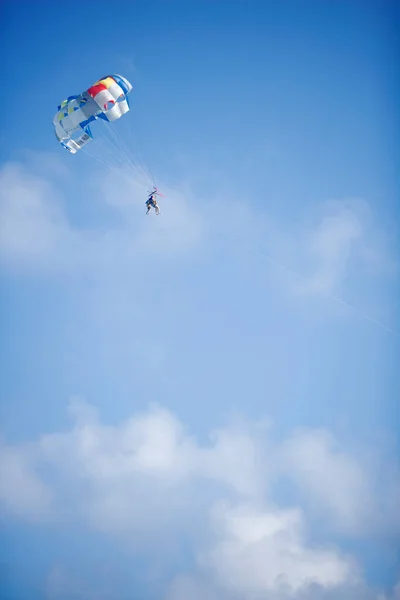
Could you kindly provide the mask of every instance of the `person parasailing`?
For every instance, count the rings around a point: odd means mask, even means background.
[[[160,215],[160,210],[157,201],[156,197],[157,195],[161,196],[163,195],[159,193],[157,188],[155,186],[153,190],[153,191],[150,192],[150,195],[146,201],[147,211],[146,210],[146,215],[150,212],[151,208],[155,208],[156,215]]]

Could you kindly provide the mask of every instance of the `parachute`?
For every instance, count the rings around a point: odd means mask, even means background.
[[[120,118],[130,110],[128,95],[132,91],[132,86],[128,80],[119,75],[108,75],[98,81],[81,94],[70,96],[59,105],[53,123],[56,137],[63,147],[73,154],[75,153],[93,139],[90,123],[97,119],[102,119],[111,123]]]
[[[86,90],[79,94],[70,96],[60,104],[53,120],[54,133],[58,141],[69,153],[74,154],[81,151],[114,172],[136,182],[140,180],[143,185],[155,185],[154,179],[149,172],[133,153],[128,143],[124,140],[115,123],[130,111],[129,95],[132,89],[132,85],[124,76],[113,74],[103,77]],[[123,126],[124,133],[131,133],[128,127]],[[96,121],[95,125],[92,133],[92,125]],[[88,143],[95,140],[93,144]]]

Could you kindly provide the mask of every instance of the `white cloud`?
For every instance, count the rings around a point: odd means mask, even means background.
[[[35,515],[83,518],[87,526],[125,540],[134,551],[164,556],[167,543],[169,560],[178,549],[180,536],[189,538],[197,558],[197,573],[175,578],[168,598],[179,599],[186,590],[208,589],[210,599],[221,589],[220,598],[264,598],[267,593],[280,600],[317,587],[315,598],[322,598],[330,588],[344,589],[357,584],[361,576],[357,562],[329,543],[330,531],[323,531],[324,543],[312,541],[309,525],[321,505],[333,515],[334,534],[347,528],[352,535],[363,535],[368,521],[374,519],[379,502],[392,488],[377,489],[370,469],[343,450],[335,450],[333,439],[327,432],[315,431],[296,433],[290,438],[274,445],[265,439],[266,429],[258,425],[239,424],[212,432],[208,444],[200,444],[174,415],[160,407],[155,406],[114,426],[106,426],[100,422],[96,410],[77,398],[69,405],[75,423],[70,431],[45,435],[29,446],[4,447],[2,453],[2,471],[5,475],[1,496],[4,510],[22,517]],[[310,505],[286,508],[274,505],[274,483],[281,473],[285,478],[289,474],[297,485],[304,487],[311,501]],[[369,510],[363,513],[366,492],[371,496]]]
[[[284,510],[269,508],[260,509],[253,506],[241,504],[233,507],[219,506],[214,515],[214,527],[217,531],[217,540],[213,548],[205,556],[202,561],[213,571],[220,585],[242,594],[252,594],[256,597],[269,592],[295,594],[312,583],[316,583],[326,588],[339,585],[352,580],[357,573],[355,564],[343,557],[338,550],[309,546],[305,538],[303,517],[300,510]]]
[[[211,437],[212,441],[209,446],[201,447],[185,432],[181,423],[170,412],[155,406],[145,413],[137,415],[115,427],[105,426],[98,422],[96,411],[75,399],[71,404],[71,410],[77,421],[75,427],[69,433],[46,435],[39,441],[39,451],[43,460],[52,465],[74,486],[77,479],[82,480],[80,501],[96,527],[110,532],[125,533],[148,528],[151,521],[153,527],[169,527],[169,514],[165,515],[163,507],[167,501],[172,515],[186,515],[192,503],[200,502],[201,492],[199,481],[206,481],[239,494],[254,494],[258,485],[258,474],[255,466],[256,444],[248,433],[241,431],[215,431]]]

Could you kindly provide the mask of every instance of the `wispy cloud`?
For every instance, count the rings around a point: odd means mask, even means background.
[[[4,165],[0,173],[0,251],[3,264],[7,261],[19,264],[23,263],[43,266],[48,264],[51,257],[60,251],[60,247],[64,243],[70,232],[56,188],[46,179],[26,171],[20,163]]]
[[[304,302],[330,299],[361,317],[396,335],[396,331],[387,324],[389,303],[384,308],[382,300],[386,289],[390,298],[392,286],[398,286],[399,264],[397,257],[397,233],[394,226],[380,223],[369,204],[363,199],[344,199],[340,200],[321,201],[313,210],[309,209],[302,216],[301,220],[280,222],[266,214],[255,213],[246,203],[232,201],[228,208],[224,201],[216,212],[216,221],[213,233],[232,245],[231,255],[236,258],[245,254],[252,263],[264,260],[266,273],[277,289],[282,290],[292,298]],[[223,217],[224,210],[228,213]]]
[[[55,564],[47,576],[44,588],[45,600],[116,600],[117,596],[111,592],[97,589],[101,586],[92,583],[90,584],[84,579],[82,579],[70,573],[67,568],[60,564]]]
[[[300,291],[310,293],[334,294],[343,291],[343,285],[353,272],[367,272],[377,275],[390,273],[394,267],[388,248],[390,240],[377,226],[373,224],[372,215],[367,203],[362,200],[329,201],[323,203],[319,211],[319,220],[303,234],[303,248],[306,267],[305,278],[300,285]]]
[[[223,245],[231,246],[231,260],[237,260],[246,250],[265,258],[271,269],[269,273],[293,295],[303,297],[326,295],[341,296],[345,289],[361,287],[368,281],[375,284],[385,277],[397,275],[393,236],[376,223],[370,208],[364,200],[340,200],[321,202],[314,213],[305,215],[305,220],[294,224],[273,222],[268,215],[255,214],[244,201],[226,200],[223,195],[200,203],[186,184],[181,191],[163,186],[162,215],[156,219],[153,214],[144,217],[146,189],[127,172],[126,177],[110,172],[95,176],[85,194],[91,194],[100,209],[108,206],[114,215],[106,230],[100,226],[83,226],[73,222],[68,214],[68,202],[59,189],[59,180],[66,178],[65,167],[50,155],[41,158],[28,156],[23,162],[6,163],[0,171],[0,252],[3,265],[27,268],[45,268],[54,272],[70,273],[87,272],[116,273],[145,262],[183,261],[194,252],[218,252]],[[78,202],[87,201],[79,184],[70,177],[70,185],[75,184],[71,197]],[[43,165],[49,165],[54,177],[45,176]]]
[[[145,217],[146,188],[131,179],[117,178],[113,172],[103,174],[95,179],[91,191],[100,208],[106,204],[110,205],[114,212],[114,224],[105,232],[101,226],[86,227],[73,222],[68,215],[67,200],[59,189],[57,178],[65,174],[47,156],[42,159],[51,166],[55,177],[45,177],[42,172],[43,161],[34,161],[6,163],[0,171],[0,250],[3,266],[9,266],[50,270],[57,273],[108,270],[112,272],[122,267],[143,262],[143,256],[148,261],[183,260],[186,254],[195,248],[202,238],[202,217],[191,204],[193,199],[178,192],[166,189],[165,213],[154,221],[154,214]],[[89,190],[80,188],[78,181],[71,181],[74,201],[87,202]]]
[[[43,519],[47,520],[52,514],[52,503],[53,499],[51,487],[42,481],[36,472],[36,464],[35,447],[25,446],[12,447],[2,443],[0,449],[1,476],[0,481],[0,501],[6,510],[21,517],[31,518],[35,521]]]
[[[282,461],[281,468],[288,473],[291,479],[299,488],[303,494],[303,501],[312,503],[312,512],[324,517],[331,528],[349,535],[361,536],[372,534],[378,536],[397,535],[400,531],[400,519],[396,506],[400,500],[400,474],[395,464],[387,465],[382,456],[376,455],[373,458],[360,450],[358,457],[354,450],[352,456],[345,452],[335,437],[327,429],[297,430],[282,446],[280,456]],[[386,490],[384,494],[376,492],[380,487]]]

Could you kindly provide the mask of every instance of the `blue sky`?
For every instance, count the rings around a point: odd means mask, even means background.
[[[9,599],[156,599],[321,599],[393,600],[399,597],[400,567],[396,545],[400,530],[397,506],[400,501],[398,414],[399,293],[398,56],[399,11],[394,2],[195,2],[83,3],[74,8],[29,2],[2,3],[1,36],[4,81],[11,81],[12,99],[1,119],[0,179],[1,335],[1,578]],[[145,215],[146,184],[125,160],[123,173],[105,169],[94,157],[109,160],[99,127],[87,151],[71,156],[55,140],[51,119],[66,96],[81,92],[107,73],[120,73],[132,82],[131,111],[113,125],[131,155],[139,156],[167,198],[160,198],[161,215]]]

